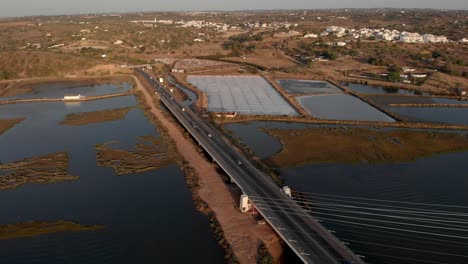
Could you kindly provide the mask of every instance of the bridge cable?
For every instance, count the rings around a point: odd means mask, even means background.
[[[315,219],[325,221],[344,223],[355,224],[353,225],[363,226],[367,226],[385,229],[389,230],[393,230],[413,233],[424,234],[435,236],[447,237],[454,238],[463,239],[467,239],[468,241],[468,236],[460,236],[451,234],[430,232],[414,230],[405,229],[393,227],[387,227],[379,225],[366,224],[362,223],[348,221],[332,219],[320,217],[314,217]],[[286,212],[281,210],[277,210],[268,208],[258,208],[262,210],[275,212],[300,216],[312,217],[311,216],[310,214],[305,214],[290,212]]]
[[[393,203],[405,204],[420,205],[431,206],[442,207],[461,208],[468,209],[468,206],[453,205],[441,204],[430,204],[426,203],[408,202],[400,201],[388,200],[380,199],[362,198],[347,196],[332,195],[315,193],[301,192],[297,192],[295,193],[303,194],[307,196],[317,196],[336,197],[350,199],[358,200],[375,201]]]

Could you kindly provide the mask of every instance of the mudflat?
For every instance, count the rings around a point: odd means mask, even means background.
[[[86,125],[96,123],[108,122],[113,121],[124,119],[128,112],[134,107],[128,107],[122,108],[113,109],[98,111],[90,112],[76,113],[68,114],[65,118],[60,124],[62,125],[77,126]]]
[[[24,120],[26,118],[14,118],[10,119],[0,119],[0,135],[7,131]]]
[[[92,231],[104,228],[104,226],[98,225],[83,225],[69,221],[60,220],[52,222],[38,221],[31,221],[22,223],[12,224],[0,225],[0,240],[12,239],[37,236],[40,235],[60,232],[83,231]]]
[[[450,152],[468,150],[468,136],[459,134],[428,131],[401,130],[383,131],[361,128],[325,128],[312,128],[301,130],[288,130],[274,129],[266,131],[282,142],[283,146],[281,151],[266,160],[271,165],[277,167],[291,167],[304,164],[315,163],[357,163],[398,162],[409,162],[421,157]]]
[[[97,155],[97,162],[100,167],[110,167],[114,169],[118,175],[124,175],[132,173],[141,173],[157,169],[168,165],[172,163],[174,150],[167,144],[153,136],[144,136],[138,138],[138,142],[133,150],[127,150],[115,149],[109,146],[114,142],[96,145]]]
[[[71,175],[68,171],[69,159],[68,153],[64,152],[60,152],[51,154],[22,160],[4,164],[0,164],[0,190],[10,189],[18,187],[25,184],[32,183],[49,184],[62,181],[72,181],[78,179],[78,176]]]
[[[16,87],[12,88],[4,90],[4,92],[0,92],[0,98],[3,97],[8,97],[18,95],[25,94],[29,93],[33,91],[33,89],[29,87]]]

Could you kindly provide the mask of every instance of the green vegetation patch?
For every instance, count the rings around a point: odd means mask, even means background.
[[[118,175],[124,175],[132,173],[141,173],[151,171],[168,165],[174,162],[175,148],[170,144],[166,144],[164,141],[153,136],[143,136],[138,138],[138,142],[133,150],[121,150],[112,148],[108,146],[116,142],[112,142],[96,145],[97,155],[97,165],[103,167],[110,167],[114,169]]]
[[[12,224],[0,225],[0,240],[13,239],[20,238],[37,236],[47,234],[62,232],[72,232],[93,231],[98,230],[104,228],[104,226],[98,225],[82,225],[69,221],[60,220],[52,222],[38,221],[31,221],[22,223]]]
[[[274,259],[268,250],[266,246],[263,242],[261,242],[258,247],[257,252],[257,263],[260,264],[275,264],[275,260]]]
[[[303,164],[314,163],[343,163],[382,162],[408,162],[419,158],[437,154],[468,150],[468,137],[464,135],[451,133],[443,133],[428,131],[395,130],[389,131],[379,131],[361,128],[343,128],[312,128],[301,130],[286,130],[276,129],[268,130],[268,133],[281,141],[283,145],[282,151],[266,160],[270,165],[278,167],[291,167]]]
[[[128,112],[134,107],[128,107],[122,108],[113,109],[98,111],[91,112],[75,113],[68,114],[65,118],[60,124],[62,125],[77,126],[86,125],[96,123],[108,122],[113,121],[124,119]]]
[[[4,164],[0,164],[0,190],[10,189],[15,188],[28,183],[34,183],[49,184],[62,181],[72,181],[78,179],[78,176],[75,176],[68,173],[69,161],[69,155],[65,152],[61,152],[42,156]]]
[[[89,60],[91,59],[71,55],[45,51],[11,51],[7,52],[3,51],[0,54],[2,61],[0,65],[0,80],[14,79],[26,77],[55,77],[82,70],[85,70],[93,66],[97,65],[97,61]]]

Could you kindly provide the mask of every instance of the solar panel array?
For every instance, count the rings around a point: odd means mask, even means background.
[[[272,115],[298,115],[294,109],[264,78],[257,76],[188,76],[188,81],[199,89],[207,94],[208,98],[208,110],[212,112],[237,112],[243,114]]]

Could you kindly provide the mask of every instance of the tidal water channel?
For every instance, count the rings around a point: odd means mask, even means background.
[[[0,136],[0,162],[6,163],[58,152],[67,152],[69,156],[69,173],[78,176],[77,180],[47,184],[29,183],[13,189],[0,190],[0,225],[14,224],[32,221],[72,221],[82,225],[103,225],[103,229],[92,231],[54,233],[31,237],[0,240],[0,263],[224,263],[224,253],[212,234],[207,217],[196,210],[182,171],[174,162],[166,166],[142,173],[132,173],[120,176],[111,168],[98,166],[95,145],[115,141],[119,148],[132,149],[140,136],[151,136],[162,139],[154,124],[148,121],[133,95],[108,99],[76,103],[23,103],[0,106],[0,119],[22,117],[26,119]],[[125,107],[133,107],[123,119],[114,121],[75,126],[61,125],[67,114],[105,110]],[[120,87],[110,84],[91,87],[72,88],[85,96],[128,91],[129,84]],[[63,85],[40,88],[41,95],[63,97]]]
[[[311,201],[332,203],[334,198],[353,202],[353,197],[358,198],[418,203],[456,205],[464,208],[448,208],[465,212],[468,208],[468,151],[433,155],[405,163],[388,162],[372,163],[364,162],[356,164],[337,163],[307,164],[289,168],[274,168],[285,181],[286,185],[297,191],[310,194]],[[468,241],[464,239],[432,236],[426,237],[422,234],[390,230],[382,230],[377,227],[363,226],[358,224],[379,225],[377,221],[386,219],[378,216],[358,215],[369,220],[346,218],[357,216],[334,211],[325,211],[330,215],[341,215],[346,217],[328,217],[332,219],[357,223],[353,225],[323,221],[324,225],[335,233],[337,237],[349,243],[349,247],[358,254],[366,257],[365,262],[373,263],[467,263],[466,257]],[[325,127],[312,124],[273,122],[250,122],[248,123],[232,123],[224,126],[236,137],[242,140],[261,158],[265,159],[281,151],[283,144],[265,131],[270,129],[291,130]],[[391,225],[390,228],[399,228],[420,232],[420,227]],[[357,200],[357,206],[364,206],[365,200]],[[390,128],[381,128],[380,131],[388,131]],[[465,226],[453,224],[461,229]],[[301,152],[301,149],[289,150]],[[397,204],[402,207],[409,204]],[[348,197],[346,198],[336,198],[335,196]],[[443,232],[450,232],[447,230],[437,230]],[[453,133],[467,133],[465,132],[449,132]]]

